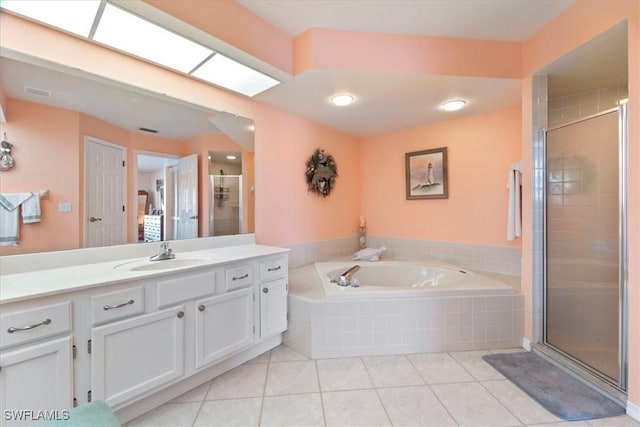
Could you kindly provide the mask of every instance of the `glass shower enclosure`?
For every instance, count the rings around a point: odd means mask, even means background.
[[[625,333],[626,315],[625,178],[626,110],[624,106],[546,131],[546,194],[545,321],[544,335],[545,343],[601,378],[622,390],[626,389],[626,340]]]

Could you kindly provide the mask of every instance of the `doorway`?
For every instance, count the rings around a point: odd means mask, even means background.
[[[85,152],[84,225],[84,247],[97,247],[122,244],[126,243],[126,170],[125,166],[126,148],[115,144],[92,137],[85,136]]]

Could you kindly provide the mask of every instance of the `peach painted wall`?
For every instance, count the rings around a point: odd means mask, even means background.
[[[423,126],[365,139],[361,142],[361,153],[362,213],[367,219],[368,232],[373,235],[413,239],[422,239],[510,247],[520,247],[520,240],[506,241],[506,225],[508,195],[506,185],[510,165],[521,158],[521,112],[519,106],[491,113],[451,120],[427,126]],[[405,200],[405,153],[447,146],[448,157],[449,199]]]
[[[532,292],[531,243],[531,204],[530,200],[531,172],[530,168],[532,143],[531,132],[531,75],[541,68],[560,58],[567,53],[621,22],[628,21],[628,33],[629,143],[628,211],[629,225],[628,235],[629,247],[629,308],[628,397],[636,406],[640,408],[640,2],[619,0],[603,1],[578,0],[557,18],[544,27],[524,44],[524,48],[523,123],[522,135],[523,143],[522,152],[527,157],[525,175],[526,188],[523,223],[523,242],[522,287],[526,297],[525,306],[530,309]],[[525,326],[525,335],[531,336],[531,318],[528,314]]]
[[[514,42],[488,41],[407,35],[368,33],[322,29],[315,28],[307,31],[294,39],[294,71],[296,75],[312,69],[320,69],[438,75],[513,78],[522,77],[522,43]]]
[[[41,200],[41,208],[42,222],[35,224],[24,225],[20,223],[20,241],[19,246],[0,247],[0,254],[7,255],[28,252],[37,252],[49,250],[52,246],[61,249],[77,248],[80,237],[80,231],[77,226],[80,217],[79,178],[77,167],[79,160],[78,142],[79,114],[73,111],[56,108],[6,97],[6,105],[7,123],[0,123],[0,134],[6,132],[8,141],[15,145],[12,151],[15,162],[14,168],[1,174],[0,181],[0,193],[36,192],[42,189],[48,189],[50,193],[49,198]],[[72,204],[72,213],[58,213],[58,204],[63,202]]]

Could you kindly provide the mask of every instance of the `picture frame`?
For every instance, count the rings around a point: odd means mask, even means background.
[[[447,155],[447,147],[441,147],[425,150],[405,153],[406,191],[406,200],[427,199],[448,199],[448,178]]]

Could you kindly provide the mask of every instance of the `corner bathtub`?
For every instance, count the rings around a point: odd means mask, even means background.
[[[315,263],[315,267],[321,281],[326,300],[335,300],[428,297],[490,295],[508,295],[516,293],[511,286],[485,276],[448,264],[440,262],[423,263],[400,261],[388,261],[372,262],[360,261]],[[359,287],[341,286],[330,281],[342,274],[355,265],[359,265],[360,269],[352,276],[359,280]]]

